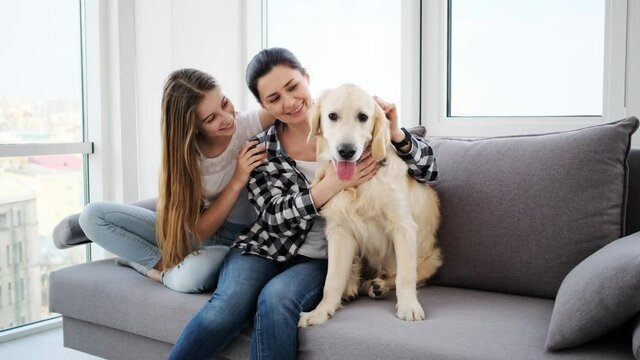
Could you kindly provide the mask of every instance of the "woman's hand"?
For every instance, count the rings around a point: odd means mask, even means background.
[[[245,144],[240,151],[237,157],[237,162],[235,172],[231,182],[234,183],[236,189],[241,190],[248,182],[251,172],[258,166],[264,164],[267,160],[266,148],[262,145],[258,145],[259,141],[250,141]]]
[[[390,103],[376,96],[373,96],[374,99],[384,112],[386,117],[389,121],[390,129],[391,140],[394,142],[400,142],[404,139],[405,135],[400,128],[398,120],[396,104]]]
[[[377,172],[378,168],[378,164],[371,156],[369,151],[366,151],[356,165],[356,170],[352,178],[347,181],[341,181],[338,177],[334,165],[327,166],[324,176],[311,190],[311,195],[314,203],[317,209],[322,208],[334,195],[347,188],[357,186],[371,179]]]

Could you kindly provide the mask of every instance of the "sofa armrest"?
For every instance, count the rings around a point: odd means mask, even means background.
[[[76,213],[65,217],[54,227],[53,234],[53,241],[55,246],[60,249],[64,249],[78,245],[90,243],[91,241],[85,234],[81,228],[78,221],[80,213]],[[129,204],[155,211],[156,209],[157,198],[150,198],[152,199],[147,199],[135,201]]]

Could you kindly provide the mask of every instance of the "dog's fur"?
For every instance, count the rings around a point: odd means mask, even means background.
[[[341,304],[341,299],[350,300],[359,294],[366,294],[373,298],[383,296],[391,289],[397,288],[397,316],[404,320],[422,320],[426,317],[418,300],[416,288],[434,274],[442,262],[435,235],[440,221],[439,202],[436,192],[427,185],[419,183],[408,175],[408,168],[405,162],[397,156],[390,142],[389,122],[380,106],[363,90],[353,85],[347,84],[337,88],[325,91],[312,107],[309,121],[311,125],[310,140],[316,137],[318,158],[321,163],[315,182],[323,178],[327,166],[333,166],[330,161],[342,159],[337,149],[338,145],[347,143],[355,146],[357,150],[353,158],[358,160],[369,145],[373,158],[380,163],[377,174],[371,179],[356,188],[350,188],[339,193],[326,203],[321,211],[326,220],[326,234],[328,241],[328,270],[322,300],[315,310],[300,315],[299,326],[303,327],[322,323],[329,319]],[[370,274],[367,278],[360,277],[365,266]],[[337,114],[337,120],[330,120],[329,113]],[[362,113],[367,117],[363,122]]]

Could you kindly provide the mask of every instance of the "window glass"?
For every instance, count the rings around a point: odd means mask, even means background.
[[[54,226],[67,215],[78,212],[83,208],[85,196],[85,168],[82,154],[62,155],[54,152],[59,148],[46,146],[55,143],[71,143],[75,146],[83,141],[82,77],[81,0],[22,0],[0,2],[0,38],[3,48],[0,61],[0,157],[0,248],[4,253],[0,258],[0,288],[4,289],[4,302],[0,310],[0,331],[55,316],[48,311],[48,277],[51,271],[86,261],[86,248],[82,246],[61,251],[53,246],[52,233]],[[28,153],[6,153],[7,144],[31,144],[46,155],[32,156]],[[28,145],[16,149],[29,149]]]
[[[605,31],[605,0],[504,0],[498,1],[450,0],[449,65],[449,116],[600,116],[603,112],[604,37]]]
[[[53,315],[48,311],[48,295],[48,284],[43,281],[51,271],[85,261],[86,251],[83,246],[62,250],[55,248],[52,237],[53,228],[64,216],[81,211],[84,203],[83,190],[83,164],[81,155],[55,155],[6,158],[0,158],[0,213],[9,214],[7,222],[0,230],[0,249],[6,249],[6,266],[0,266],[0,284],[7,284],[7,304],[0,309],[0,329],[8,328],[11,324],[22,325],[24,319],[35,321],[47,318]]]
[[[2,55],[0,59],[0,127],[0,143],[7,144],[63,142],[82,142],[81,77],[81,47],[80,4],[78,0],[21,0],[21,1],[0,1],[0,42],[2,46]]]
[[[48,287],[40,281],[53,270],[85,261],[85,250],[83,246],[62,251],[54,247],[51,233],[56,223],[66,215],[80,211],[83,206],[83,168],[81,155],[56,155],[12,158],[0,158],[0,186],[3,190],[0,200],[0,212],[12,214],[10,222],[0,229],[0,248],[6,249],[7,266],[0,268],[0,282],[9,281],[8,302],[11,306],[4,306],[0,313],[0,327],[5,328],[11,323],[22,325],[21,318],[39,320],[50,316],[47,303],[41,300],[49,298],[41,294],[48,293]]]

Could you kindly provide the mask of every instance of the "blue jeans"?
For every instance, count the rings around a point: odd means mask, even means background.
[[[199,359],[210,358],[221,350],[239,335],[242,329],[250,325],[253,319],[254,329],[251,342],[251,359],[273,359],[280,360],[295,359],[297,355],[297,323],[301,312],[313,310],[321,299],[327,267],[327,261],[323,259],[313,259],[302,256],[298,256],[286,263],[277,263],[258,256],[250,255],[242,255],[242,250],[232,248],[222,266],[216,290],[212,296],[186,326],[175,345],[169,357],[171,359]]]
[[[156,212],[143,208],[127,204],[107,202],[94,202],[87,205],[80,216],[79,223],[88,238],[110,252],[126,259],[139,265],[137,270],[144,273],[150,270],[160,261],[161,255],[157,245],[156,232],[156,226],[157,216]],[[215,283],[220,266],[229,250],[230,245],[246,226],[227,223],[210,239],[201,243],[201,248],[188,255],[179,265],[162,272],[162,283],[169,288],[176,291],[189,293],[202,292],[211,289]]]

